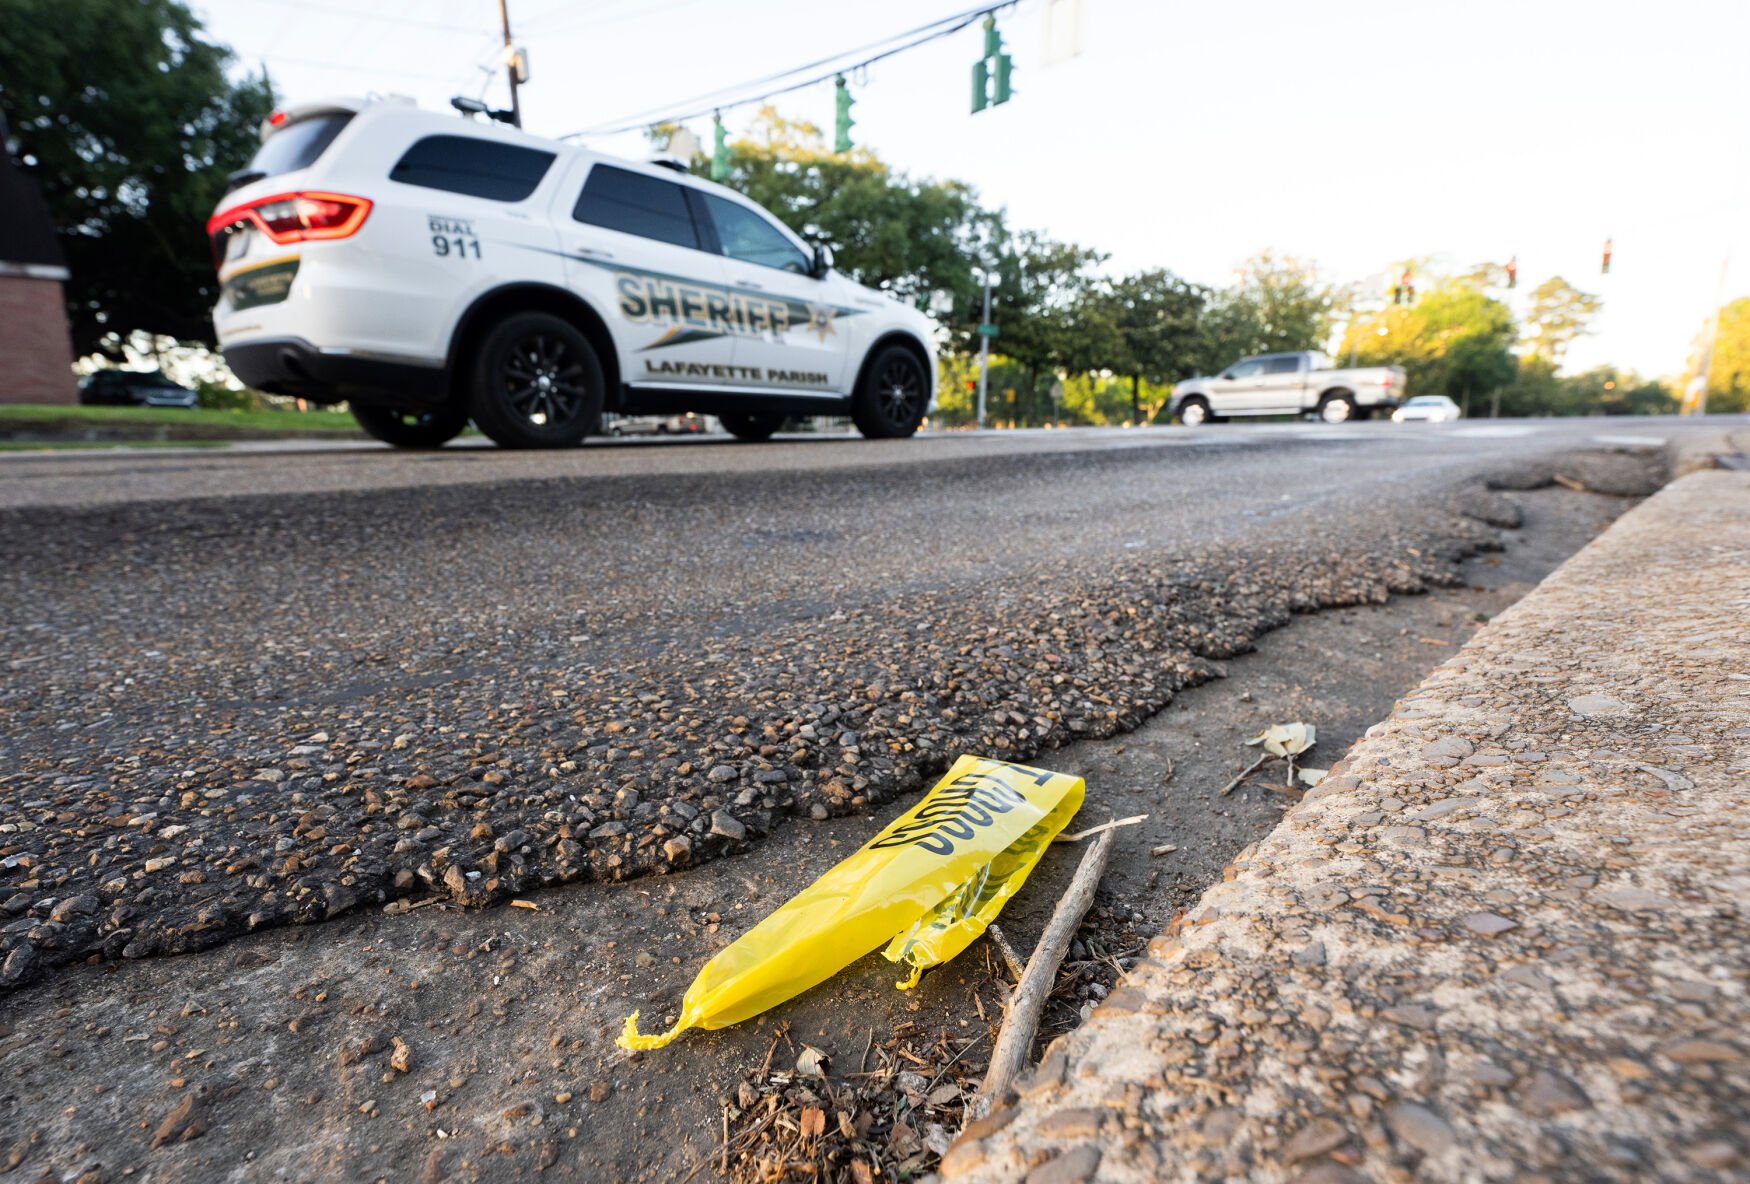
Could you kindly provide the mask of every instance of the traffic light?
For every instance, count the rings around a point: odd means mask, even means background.
[[[1001,35],[992,16],[987,16],[984,22],[984,55],[973,67],[972,105],[970,110],[976,114],[989,106],[1007,102],[1013,95],[1012,81],[1013,65],[1011,56],[1003,50]]]
[[[713,134],[715,139],[710,174],[712,180],[720,182],[729,176],[729,162],[726,141],[726,130],[719,114],[714,116]]]
[[[1518,269],[1516,254],[1506,263],[1507,289],[1516,289]]]
[[[1606,239],[1603,250],[1601,274],[1609,274],[1613,248],[1613,239]]]
[[[1393,288],[1394,304],[1413,303],[1415,293],[1411,271],[1406,269],[1402,274],[1397,285]]]
[[[1005,103],[1010,99],[1012,92],[1011,82],[1012,66],[1011,56],[1006,53],[999,53],[994,60],[994,72],[993,105]]]
[[[834,151],[838,153],[849,152],[852,148],[850,130],[855,121],[851,118],[850,111],[855,101],[850,94],[843,74],[836,77],[835,91],[836,111]]]

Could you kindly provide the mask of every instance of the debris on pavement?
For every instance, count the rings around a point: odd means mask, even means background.
[[[913,987],[926,969],[950,959],[977,938],[1033,870],[1044,850],[1080,808],[1086,787],[1082,778],[981,758],[962,755],[928,794],[849,858],[835,866],[707,963],[683,998],[680,1016],[665,1033],[642,1035],[636,1029],[637,1011],[628,1018],[617,1043],[628,1051],[661,1048],[689,1028],[721,1028],[744,1020],[825,980],[887,938],[886,958],[909,963],[912,972],[900,989]]]
[[[988,1114],[993,1100],[1005,1093],[1026,1063],[1041,1014],[1075,934],[1094,897],[1115,843],[1116,831],[1109,826],[1085,855],[1048,923],[1006,1008],[1006,1015],[991,1058],[991,1064],[973,1107],[973,1118]]]

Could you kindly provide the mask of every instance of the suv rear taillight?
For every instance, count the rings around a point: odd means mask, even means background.
[[[303,191],[270,196],[221,211],[208,220],[207,231],[213,247],[215,266],[224,260],[224,241],[234,230],[251,224],[278,246],[300,241],[342,239],[356,233],[366,219],[372,207],[372,201],[361,197],[325,192]]]

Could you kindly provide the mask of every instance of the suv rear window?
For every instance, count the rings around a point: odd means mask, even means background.
[[[399,182],[482,198],[508,202],[522,201],[535,191],[556,157],[555,153],[468,136],[432,135],[417,141],[392,168],[389,179]]]
[[[688,248],[700,248],[699,237],[682,186],[653,177],[597,163],[592,169],[573,212],[576,221]]]
[[[298,121],[275,132],[261,145],[245,172],[250,175],[259,174],[259,178],[271,177],[309,167],[317,160],[353,117],[352,112],[335,112]]]

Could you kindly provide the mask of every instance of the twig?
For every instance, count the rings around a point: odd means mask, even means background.
[[[1227,796],[1242,782],[1271,758],[1269,753],[1261,756],[1241,773],[1236,776],[1219,791],[1218,796]]]
[[[859,1059],[859,1072],[863,1071],[866,1067],[866,1059],[873,1045],[873,1029],[870,1027],[867,1041],[864,1049]]]
[[[1560,473],[1553,473],[1552,477],[1553,481],[1567,489],[1577,492],[1588,492],[1587,487],[1581,482],[1568,477]]]
[[[969,1051],[988,1036],[988,1032],[980,1034],[967,1042],[936,1074],[924,1091],[927,1096],[941,1081],[948,1071],[956,1063]]]
[[[1043,1009],[1074,935],[1092,901],[1115,844],[1116,832],[1108,829],[1084,855],[1068,887],[1054,911],[1010,1000],[986,1077],[967,1117],[976,1118],[988,1114],[995,1100],[1007,1090],[1027,1060]]]
[[[992,923],[987,930],[1005,963],[1012,977],[1018,982],[1023,977],[1024,965],[998,924]]]
[[[728,1105],[723,1107],[722,1115],[723,1147],[721,1173],[727,1180],[729,1171],[729,1152],[730,1148],[729,1129],[729,1120]]]
[[[1070,843],[1077,842],[1113,829],[1139,824],[1149,817],[1145,814],[1114,820],[1077,832],[1061,833],[1053,839],[1053,843]]]
[[[1161,778],[1162,785],[1164,785],[1171,781],[1175,771],[1175,767],[1174,763],[1170,757],[1166,758],[1166,769]]]

